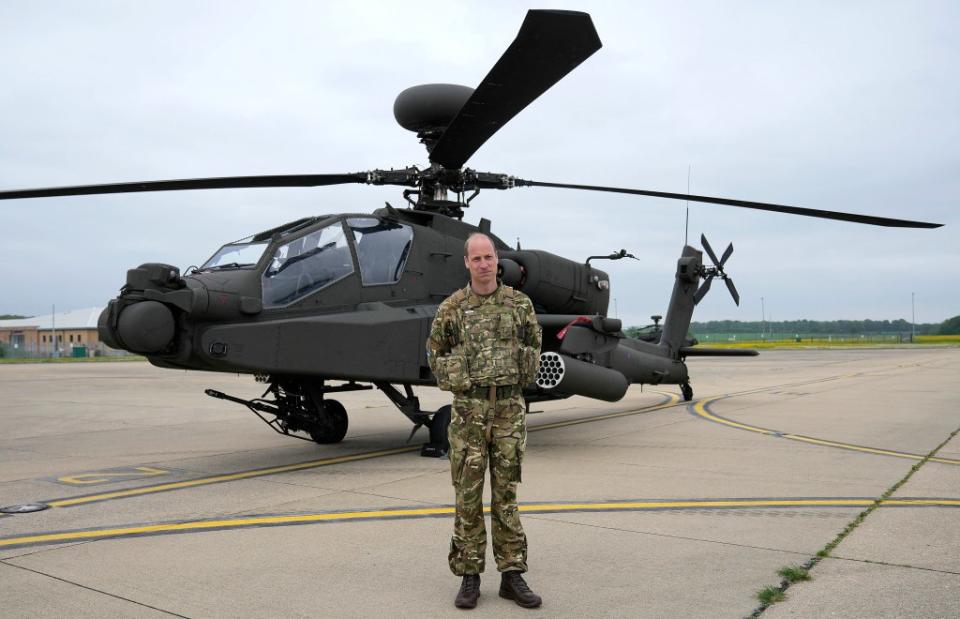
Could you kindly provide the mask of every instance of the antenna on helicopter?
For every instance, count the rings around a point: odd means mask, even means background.
[[[625,258],[631,258],[635,260],[640,260],[635,256],[629,253],[625,249],[621,249],[619,252],[615,252],[608,255],[597,255],[588,257],[585,264],[589,265],[590,261],[596,259],[615,260],[619,260]]]
[[[688,245],[689,218],[689,199],[686,202],[685,230],[685,235],[684,246]],[[692,165],[688,163],[688,175],[687,192],[689,196],[691,187],[690,185],[691,169]]]

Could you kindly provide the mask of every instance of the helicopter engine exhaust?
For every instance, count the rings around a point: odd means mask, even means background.
[[[561,393],[585,396],[611,402],[620,400],[626,392],[628,385],[626,377],[617,371],[553,352],[543,352],[541,356],[540,368],[535,379],[536,386],[547,391],[555,390]]]

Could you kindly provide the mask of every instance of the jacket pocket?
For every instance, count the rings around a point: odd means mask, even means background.
[[[449,454],[451,467],[452,483],[455,486],[459,485],[462,479],[467,458],[466,459],[467,450],[464,448],[458,448],[454,449],[452,445]]]
[[[495,475],[501,480],[507,482],[520,482],[522,477],[521,473],[523,454],[523,440],[513,436],[495,437],[495,450],[492,456],[493,460],[492,465]]]
[[[442,390],[449,391],[456,393],[467,391],[471,386],[466,356],[459,352],[453,353],[437,359],[436,376],[438,387]]]

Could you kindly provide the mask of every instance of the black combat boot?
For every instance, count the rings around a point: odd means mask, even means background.
[[[500,597],[513,600],[519,605],[526,608],[535,608],[540,606],[542,602],[541,597],[532,592],[519,571],[502,572],[502,578],[499,593]]]
[[[480,578],[479,574],[464,575],[461,586],[455,601],[455,606],[459,608],[470,609],[476,607],[478,598],[480,594]]]

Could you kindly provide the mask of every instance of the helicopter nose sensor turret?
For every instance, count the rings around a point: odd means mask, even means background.
[[[177,267],[159,263],[148,263],[127,271],[127,283],[121,290],[121,298],[113,300],[101,314],[98,324],[99,338],[109,346],[143,354],[156,353],[166,350],[173,342],[176,330],[174,314],[169,305],[156,300],[168,292],[184,292],[190,295]]]
[[[144,353],[157,353],[167,348],[173,340],[175,330],[174,317],[169,307],[157,301],[148,300],[129,305],[119,316],[116,332],[122,342],[132,351]]]

